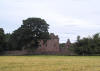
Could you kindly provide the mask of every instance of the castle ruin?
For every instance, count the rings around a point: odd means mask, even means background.
[[[60,54],[60,53],[64,54],[68,52],[68,48],[70,47],[71,43],[69,39],[68,40],[66,43],[65,47],[64,48],[60,48],[59,45],[59,39],[58,35],[54,35],[52,32],[50,35],[50,39],[48,40],[47,41],[44,45],[43,41],[40,42],[40,47],[36,49],[38,50],[35,51],[36,54]]]
[[[52,54],[65,55],[72,55],[73,53],[67,49],[70,47],[71,43],[69,39],[67,41],[64,47],[65,48],[59,47],[59,37],[58,36],[53,34],[53,33],[50,34],[50,38],[51,39],[47,40],[48,41],[44,44],[43,40],[40,41],[40,47],[39,47],[34,51],[29,51],[25,50],[19,51],[7,51],[6,50],[5,55],[26,55],[29,54],[27,55],[34,54]]]

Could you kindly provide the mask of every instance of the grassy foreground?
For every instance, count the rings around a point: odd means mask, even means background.
[[[100,71],[100,56],[0,56],[0,71]]]

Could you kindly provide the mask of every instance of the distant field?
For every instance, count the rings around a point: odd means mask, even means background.
[[[0,56],[0,71],[100,71],[100,56]]]

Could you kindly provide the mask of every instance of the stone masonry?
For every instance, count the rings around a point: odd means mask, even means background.
[[[42,40],[40,43],[40,47],[34,52],[41,53],[58,53],[59,51],[59,39],[57,35],[55,36],[52,32],[50,35],[50,39],[48,40],[47,41],[44,45]]]
[[[44,45],[42,40],[40,43],[40,47],[34,52],[37,54],[58,54],[63,53],[61,54],[68,52],[67,48],[69,48],[71,43],[70,42],[69,38],[68,41],[66,43],[65,48],[60,48],[59,45],[59,39],[58,35],[53,35],[55,34],[51,33],[50,36],[51,39],[47,40],[47,41]]]

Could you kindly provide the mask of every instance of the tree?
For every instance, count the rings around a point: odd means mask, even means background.
[[[12,47],[12,48],[20,50],[24,48],[33,48],[34,46],[34,49],[39,47],[39,43],[42,39],[45,43],[49,38],[49,31],[48,33],[49,26],[46,22],[46,21],[40,18],[29,18],[25,20],[23,20],[23,25],[22,23],[21,27],[14,31],[12,35],[11,36],[11,42],[13,46]]]
[[[5,50],[10,50],[11,46],[10,45],[10,38],[11,34],[10,33],[6,33],[8,34],[5,34],[5,41],[6,45],[5,43],[6,47]]]
[[[3,28],[0,28],[0,51],[3,51],[5,46],[4,43],[5,45],[5,37]]]
[[[100,33],[98,33],[93,36],[94,44],[95,48],[94,49],[96,54],[98,54],[99,53],[100,55]]]
[[[78,41],[73,44],[73,51],[80,55],[95,55],[100,54],[100,34],[98,33],[96,34],[92,37],[86,37],[82,39],[80,39],[78,35],[77,40]]]

